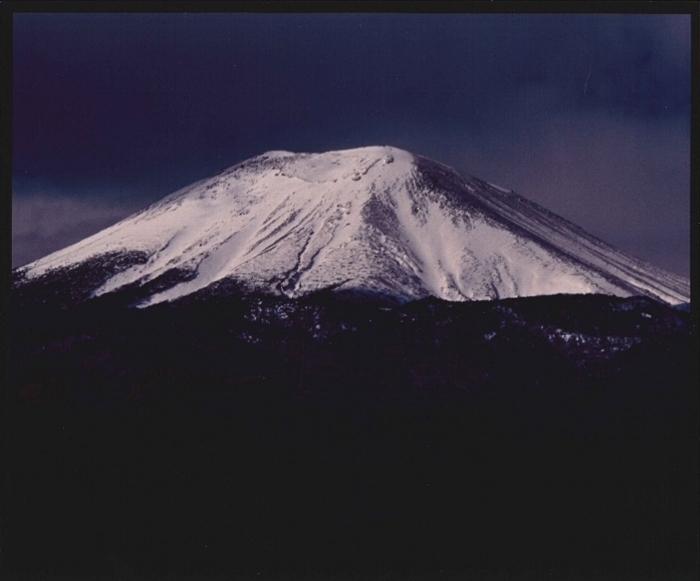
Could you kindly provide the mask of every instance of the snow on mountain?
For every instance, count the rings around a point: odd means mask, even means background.
[[[170,195],[142,211],[78,243],[15,270],[18,285],[40,280],[44,274],[66,272],[85,261],[118,256],[91,292],[95,296],[156,281],[155,289],[139,306],[174,300],[231,279],[251,290],[295,298],[325,288],[380,293],[404,301],[430,296],[457,301],[568,293],[602,293],[620,296],[645,295],[673,304],[689,301],[689,282],[617,251],[569,222],[514,193],[460,173],[444,165],[392,147],[373,147],[316,154],[275,151],[252,158]]]

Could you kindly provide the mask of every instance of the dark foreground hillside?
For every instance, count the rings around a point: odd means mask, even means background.
[[[4,565],[10,578],[181,578],[237,578],[327,578],[331,574],[414,576],[421,578],[543,578],[598,579],[690,578],[697,569],[697,408],[692,388],[689,315],[647,299],[563,296],[464,304],[429,300],[398,307],[318,296],[299,302],[243,297],[126,311],[108,302],[92,301],[70,310],[31,307],[13,312],[11,374],[8,413],[9,468],[3,520]]]

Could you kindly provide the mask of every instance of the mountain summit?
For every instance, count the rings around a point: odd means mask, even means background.
[[[565,293],[600,293],[620,296],[645,295],[673,304],[689,301],[689,281],[623,254],[569,222],[513,192],[463,174],[447,166],[396,148],[380,146],[315,154],[272,151],[243,162],[174,193],[138,213],[78,243],[14,270],[14,288],[60,282],[82,299],[128,289],[138,291],[137,306],[147,306],[197,293],[224,292],[228,284],[248,291],[297,298],[324,289],[376,294],[403,302],[429,296],[454,301],[494,299]]]

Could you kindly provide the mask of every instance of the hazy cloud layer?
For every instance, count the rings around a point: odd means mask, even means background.
[[[75,198],[54,193],[52,194],[31,194],[14,197],[12,209],[12,268],[20,266],[77,242],[121,220],[134,212],[137,208],[126,203],[110,203],[100,200]]]
[[[684,275],[689,274],[689,197],[690,17],[686,15],[502,14],[24,14],[14,16],[13,178],[17,184],[37,181],[52,184],[52,194],[66,200],[77,194],[85,204],[64,215],[67,222],[98,224],[87,203],[91,198],[104,213],[109,206],[102,197],[112,184],[131,192],[133,204],[141,207],[184,185],[266,150],[323,151],[386,143],[440,160],[475,176],[514,189],[629,252]],[[25,247],[52,249],[60,240],[35,228],[36,242],[28,236],[13,238],[17,255],[32,255]]]

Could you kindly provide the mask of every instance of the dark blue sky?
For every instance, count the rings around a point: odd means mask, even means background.
[[[16,14],[13,31],[13,265],[19,265],[83,238],[176,189],[265,150],[322,151],[378,144],[394,145],[441,161],[475,176],[518,191],[625,251],[686,276],[689,272],[690,200],[690,15],[483,14]]]

